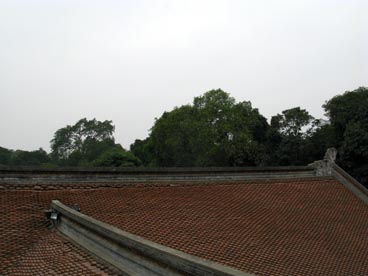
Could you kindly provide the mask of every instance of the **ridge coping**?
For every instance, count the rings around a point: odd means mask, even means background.
[[[169,266],[176,270],[193,275],[214,275],[229,276],[233,275],[242,276],[250,276],[254,275],[212,261],[203,259],[163,245],[153,242],[136,235],[130,233],[81,213],[65,205],[57,200],[52,200],[51,206],[53,210],[58,212],[62,216],[56,224],[56,226],[62,233],[79,244],[78,239],[73,238],[73,234],[65,229],[65,226],[60,228],[60,224],[63,224],[63,217],[74,221],[73,225],[78,227],[83,228],[82,232],[93,232],[96,240],[91,240],[92,243],[101,243],[105,239],[111,240],[119,246],[135,250],[157,262],[157,261]],[[99,250],[94,250],[94,245],[90,243],[87,249],[106,261],[112,263],[102,254],[98,254]],[[124,258],[121,254],[118,258]],[[108,244],[104,247],[109,248]]]

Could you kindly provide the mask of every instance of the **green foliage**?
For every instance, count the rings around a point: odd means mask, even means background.
[[[143,139],[145,140],[136,139],[134,143],[130,145],[130,152],[136,156],[142,163],[143,166],[154,166],[153,159],[153,149],[152,145],[151,140],[150,138]]]
[[[115,147],[114,136],[113,138],[114,127],[111,121],[100,122],[95,119],[91,120],[84,118],[72,126],[69,125],[56,131],[54,137],[51,141],[51,154],[54,160],[60,165],[77,166],[87,166],[104,152]]]
[[[38,166],[48,168],[53,168],[59,166],[83,167],[100,166],[110,166],[114,167],[131,166],[137,166],[141,165],[140,160],[133,155],[135,154],[125,151],[119,144],[115,144],[113,135],[114,127],[111,121],[100,122],[95,119],[91,120],[83,118],[74,125],[69,125],[56,131],[51,142],[51,154],[49,155],[42,149],[30,152],[21,150],[13,151],[0,147],[0,165],[15,166]]]
[[[8,149],[1,147],[0,148],[0,164],[3,165],[9,165],[11,160],[12,151]]]
[[[12,153],[11,158],[9,165],[16,166],[41,166],[51,161],[46,151],[44,151],[41,147],[39,150],[33,151],[27,151],[17,150]]]
[[[323,106],[330,119],[331,125],[334,131],[335,139],[339,154],[339,162],[342,167],[346,169],[362,182],[368,185],[368,88],[364,87],[361,87],[351,92],[348,91],[341,95],[336,96],[331,99]]]
[[[312,121],[314,119],[306,110],[299,107],[292,108],[282,111],[282,114],[278,114],[272,117],[271,121],[272,127],[276,127],[280,133],[286,136],[301,136],[304,134],[301,128],[307,127]]]
[[[74,125],[69,125],[56,131],[51,142],[51,154],[49,155],[42,149],[35,151],[10,150],[0,147],[0,165],[53,167],[58,165],[65,166],[92,166],[115,167],[138,166],[209,166],[295,165],[305,165],[315,160],[322,159],[326,149],[330,147],[338,147],[338,163],[362,182],[368,184],[368,88],[362,87],[354,91],[333,97],[323,105],[330,121],[316,120],[304,109],[297,107],[285,110],[271,118],[270,126],[264,117],[248,101],[238,102],[227,93],[220,89],[209,91],[194,99],[192,104],[177,107],[169,112],[164,112],[160,118],[156,119],[149,136],[144,140],[136,140],[130,147],[130,152],[123,149],[120,145],[115,143],[113,135],[114,127],[111,121],[102,121],[81,119]]]
[[[273,165],[304,165],[312,161],[305,153],[306,141],[311,135],[313,133],[312,129],[316,125],[312,123],[314,118],[304,109],[296,107],[282,111],[282,114],[278,114],[271,118],[271,126],[267,135],[268,141],[268,146],[269,162]]]
[[[159,166],[228,166],[253,165],[262,163],[264,152],[264,148],[262,144],[268,127],[266,119],[260,115],[257,109],[253,109],[250,102],[244,102],[236,103],[235,99],[231,97],[227,93],[219,89],[217,90],[212,90],[199,97],[194,98],[193,105],[187,105],[176,108],[170,112],[165,112],[160,118],[156,120],[155,124],[151,130],[151,134],[149,138],[153,153],[153,163]]]
[[[338,95],[329,100],[323,106],[326,112],[326,114],[330,119],[330,121],[334,128],[338,137],[343,137],[346,129],[351,122],[361,121],[368,118],[368,88],[364,87],[361,87],[351,92],[347,91],[342,95]]]
[[[0,147],[0,165],[7,166],[45,166],[52,161],[51,160],[46,151],[41,148],[38,150],[33,151],[29,151],[17,150],[15,151]]]
[[[95,119],[91,120],[84,118],[72,126],[69,125],[56,131],[54,137],[51,142],[52,156],[57,164],[64,166],[74,166],[89,167],[97,166],[110,167],[138,166],[141,165],[140,160],[131,153],[124,150],[119,144],[115,144],[113,135],[114,127],[111,121],[106,121],[100,122]]]
[[[193,151],[196,151],[199,145],[193,145],[194,140],[196,140],[199,133],[199,126],[195,118],[194,110],[189,106],[183,106],[179,108],[175,108],[172,112],[166,112],[156,121],[151,133],[150,138],[152,146],[154,159],[153,163],[159,166],[192,166],[192,161]]]
[[[108,141],[108,140],[112,141],[114,140],[112,135],[114,131],[114,127],[111,121],[107,121],[101,122],[94,119],[89,121],[85,118],[79,120],[75,125],[71,126],[69,125],[56,131],[54,137],[51,141],[51,145],[52,153],[56,158],[60,159],[64,159],[68,158],[71,153],[75,152],[83,152],[86,144],[90,143]]]
[[[128,152],[121,148],[115,148],[104,152],[94,161],[93,162],[93,166],[96,167],[131,167],[140,166],[141,164],[140,160],[136,157],[132,153]]]
[[[308,154],[304,154],[305,164],[307,164],[314,161],[323,159],[325,153],[328,148],[332,147],[336,147],[336,143],[334,131],[332,125],[327,121],[319,120],[315,120],[312,128],[308,132],[306,138],[305,136],[302,152],[306,153]]]

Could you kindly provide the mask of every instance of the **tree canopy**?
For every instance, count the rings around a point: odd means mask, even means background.
[[[272,127],[276,127],[281,134],[288,136],[292,136],[296,137],[301,136],[305,133],[301,130],[308,126],[314,118],[306,110],[299,107],[292,108],[282,111],[282,114],[278,114],[272,117],[271,122]]]
[[[49,166],[51,161],[49,156],[46,151],[41,148],[38,150],[33,151],[15,150],[15,151],[7,149],[0,147],[0,165],[21,166]]]
[[[209,91],[201,96],[194,98],[192,105],[184,105],[164,114],[156,120],[149,137],[145,144],[149,144],[152,151],[151,155],[153,159],[150,163],[160,166],[233,166],[261,164],[264,151],[262,144],[268,127],[267,121],[258,111],[252,107],[250,102],[237,102],[227,93],[219,89]],[[139,150],[136,143],[132,148],[135,152]]]
[[[334,134],[335,143],[339,153],[338,160],[342,167],[346,169],[361,181],[368,184],[368,88],[364,87],[361,87],[353,91],[347,91],[342,95],[338,95],[326,102],[323,106],[326,111],[326,115],[329,117]]]
[[[85,117],[72,126],[68,125],[56,131],[54,137],[51,141],[51,155],[53,159],[57,164],[67,166],[128,166],[140,164],[139,160],[134,160],[135,157],[125,151],[119,144],[115,144],[115,141],[113,135],[115,127],[112,125],[112,121],[97,121],[96,119],[88,120]]]
[[[268,144],[269,162],[273,165],[303,165],[314,160],[304,153],[307,143],[308,138],[310,138],[312,132],[312,128],[316,126],[316,122],[312,123],[314,119],[306,110],[299,107],[289,109],[285,110],[271,118],[271,123],[268,135]]]
[[[47,154],[43,149],[33,151],[11,150],[0,147],[0,165],[29,166],[143,166],[165,167],[186,166],[242,166],[265,165],[305,165],[315,160],[322,159],[325,151],[329,147],[336,147],[339,153],[337,162],[362,182],[368,184],[368,89],[363,86],[353,91],[348,91],[329,100],[323,105],[329,120],[314,119],[307,110],[297,107],[287,109],[273,116],[269,123],[249,101],[238,102],[227,93],[220,89],[209,91],[193,99],[191,104],[184,105],[165,112],[155,122],[148,137],[143,140],[137,139],[130,147],[130,151],[125,150],[120,144],[116,144],[113,136],[115,128],[111,121],[88,120],[84,118],[72,125],[68,125],[56,131],[51,142],[51,153]]]
[[[55,132],[54,137],[51,141],[51,148],[53,157],[60,160],[64,160],[70,158],[74,154],[89,154],[93,147],[94,147],[100,143],[114,144],[114,140],[113,136],[114,128],[111,121],[100,122],[95,119],[91,120],[81,119],[75,124],[71,126],[69,125],[60,129]]]
[[[141,165],[141,161],[135,156],[130,152],[127,151],[122,148],[115,147],[104,152],[95,160],[93,162],[93,166],[96,167],[133,167]]]

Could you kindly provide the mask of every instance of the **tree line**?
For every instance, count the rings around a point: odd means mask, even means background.
[[[51,152],[48,153],[41,148],[35,151],[12,150],[0,147],[0,166],[85,167],[124,167],[139,166],[162,167],[252,166],[305,165],[322,158],[327,147],[336,147],[338,151],[338,163],[363,183],[368,183],[368,88],[362,87],[328,99],[323,106],[328,120],[314,118],[307,110],[297,107],[285,110],[271,118],[270,122],[248,101],[238,102],[227,93],[219,89],[209,91],[195,98],[191,104],[176,107],[171,111],[164,112],[160,118],[156,118],[148,136],[145,140],[136,139],[128,151],[116,142],[113,135],[115,129],[111,121],[88,120],[84,118],[73,125],[68,125],[56,131],[51,142]]]

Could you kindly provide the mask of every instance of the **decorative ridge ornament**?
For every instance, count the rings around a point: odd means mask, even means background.
[[[334,163],[335,163],[336,158],[337,154],[337,152],[336,148],[332,147],[333,148],[328,148],[326,151],[325,155],[324,156],[324,160],[327,161]]]
[[[331,176],[332,174],[332,167],[335,162],[337,154],[337,152],[336,148],[328,148],[324,156],[324,158],[325,159],[316,161],[308,165],[309,166],[315,169],[316,176]]]

